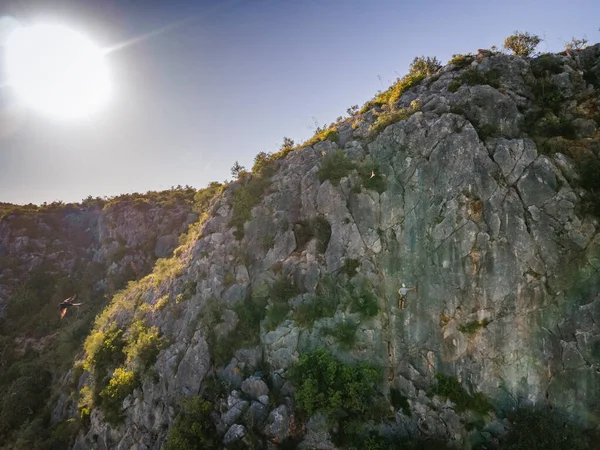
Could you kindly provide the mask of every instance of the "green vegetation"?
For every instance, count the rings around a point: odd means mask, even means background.
[[[390,393],[390,402],[395,409],[401,409],[406,416],[410,417],[412,416],[412,412],[409,405],[407,397],[403,395],[399,389],[395,388],[391,388]]]
[[[328,127],[317,128],[314,136],[305,142],[299,147],[311,146],[323,141],[328,140],[334,142],[339,142],[339,136],[337,126],[333,125]]]
[[[478,69],[474,67],[469,67],[458,76],[454,78],[448,86],[448,90],[451,92],[455,92],[464,84],[471,86],[478,85],[488,85],[494,88],[499,88],[500,84],[499,82],[500,76],[499,71],[492,69],[486,72],[482,72]]]
[[[366,286],[366,282],[362,282],[350,290],[349,302],[350,311],[354,313],[359,313],[363,319],[368,319],[376,316],[379,310],[377,298]]]
[[[369,190],[373,190],[381,194],[386,190],[386,184],[385,180],[381,174],[379,165],[376,161],[367,160],[362,164],[357,167],[357,170],[362,182],[363,187]]]
[[[448,62],[448,64],[454,65],[457,71],[458,70],[462,69],[470,65],[474,60],[474,56],[470,54],[453,54],[451,59]]]
[[[579,51],[585,49],[587,46],[588,40],[584,38],[582,39],[578,39],[574,37],[572,37],[571,41],[567,42],[565,45],[565,52],[570,53],[574,51]]]
[[[447,376],[442,373],[436,373],[436,385],[431,393],[437,395],[447,398],[456,404],[455,409],[459,412],[469,410],[484,415],[493,410],[485,395],[481,393],[469,394],[455,377]]]
[[[415,57],[411,64],[409,68],[409,75],[417,75],[431,76],[435,74],[440,70],[442,66],[439,60],[435,57],[431,58],[431,57],[420,56],[422,57]]]
[[[594,215],[600,218],[600,160],[594,157],[589,157],[581,160],[578,165],[578,169],[580,174],[580,180],[581,186],[588,191],[584,199],[584,211]]]
[[[585,430],[574,424],[557,412],[546,409],[523,408],[509,415],[508,418],[511,424],[508,433],[502,441],[502,448],[509,450],[590,450],[597,447],[600,437],[598,433],[589,430]]]
[[[301,293],[299,289],[289,280],[283,277],[279,277],[271,287],[269,296],[271,303],[268,307],[266,316],[265,327],[268,331],[274,330],[285,318],[290,311],[289,300]]]
[[[308,328],[312,328],[315,321],[324,317],[332,317],[341,303],[343,294],[341,289],[338,289],[336,282],[333,278],[326,276],[321,279],[317,286],[315,297],[310,301],[304,303],[297,308],[294,312],[293,319],[297,321],[299,326]]]
[[[196,294],[197,282],[190,280],[186,280],[182,288],[182,291],[177,295],[176,299],[176,303],[184,302],[189,300]]]
[[[356,342],[356,332],[358,328],[359,323],[351,319],[347,319],[337,323],[332,328],[328,328],[324,330],[324,334],[333,336],[336,340],[341,349],[351,349]]]
[[[273,248],[273,247],[275,243],[275,235],[273,234],[270,234],[262,236],[261,240],[261,244],[264,249],[268,251],[269,249]]]
[[[319,180],[323,182],[328,179],[334,186],[338,186],[341,178],[349,175],[352,170],[355,169],[355,164],[349,160],[345,153],[342,149],[338,149],[335,153],[329,155],[324,158],[318,173]]]
[[[250,175],[241,180],[242,184],[233,192],[233,199],[232,203],[233,213],[229,226],[233,226],[237,229],[234,234],[237,240],[242,240],[244,233],[244,224],[252,218],[251,213],[252,208],[260,202],[266,190],[270,183],[269,179],[269,175],[263,171],[259,173]]]
[[[122,404],[124,399],[132,393],[138,382],[137,378],[134,372],[121,367],[114,370],[114,372],[107,386],[99,393],[102,400],[100,405],[106,421],[110,424],[116,426],[122,421]]]
[[[321,216],[317,216],[309,221],[308,223],[304,222],[297,223],[294,228],[295,236],[298,248],[303,248],[311,238],[315,237],[319,244],[319,250],[322,254],[326,251],[331,235],[331,226],[325,217]]]
[[[210,182],[207,188],[201,189],[196,192],[193,199],[194,203],[194,211],[200,213],[204,213],[207,209],[211,202],[217,195],[221,193],[224,188],[224,185],[218,182]]]
[[[360,261],[357,259],[347,258],[346,260],[345,258],[343,265],[341,269],[341,272],[345,274],[350,278],[351,278],[356,275],[360,266]]]
[[[134,366],[137,372],[141,372],[147,369],[155,362],[159,352],[163,347],[163,341],[156,326],[150,327],[142,320],[137,320],[130,325],[128,332],[128,343],[124,350],[127,364]]]
[[[236,328],[226,336],[216,337],[214,327],[220,320],[221,315],[217,305],[209,306],[203,321],[207,327],[213,329],[208,337],[209,345],[212,350],[213,360],[217,366],[222,366],[227,364],[237,349],[251,347],[259,343],[260,327],[261,321],[265,319],[265,326],[269,331],[277,327],[289,312],[288,300],[301,293],[298,288],[285,278],[280,278],[269,288],[261,284],[254,289],[250,298],[240,302],[234,307],[239,320]],[[272,304],[267,304],[270,298]]]
[[[497,137],[501,135],[501,131],[499,126],[490,124],[483,124],[481,125],[477,125],[475,128],[481,141],[485,141],[488,137]]]
[[[381,371],[375,367],[364,364],[353,366],[346,365],[337,360],[325,349],[317,349],[301,356],[297,364],[291,369],[292,375],[292,381],[297,385],[296,396],[297,407],[309,416],[319,411],[325,412],[331,417],[335,418],[350,417],[357,419],[366,418],[372,401],[377,395],[379,383],[383,380]]]
[[[463,325],[459,325],[458,328],[459,331],[466,334],[474,334],[481,329],[485,328],[490,322],[487,318],[482,320],[478,320],[469,322]]]
[[[402,120],[405,120],[412,115],[420,110],[420,103],[415,99],[408,108],[392,109],[378,113],[375,122],[370,127],[370,131],[377,133],[381,132],[387,127],[392,124]]]
[[[526,57],[530,56],[535,50],[537,46],[542,40],[539,36],[524,32],[515,31],[514,34],[506,38],[504,42],[504,48],[511,51],[514,55]]]
[[[169,432],[165,448],[167,450],[175,450],[216,449],[221,448],[216,429],[210,417],[213,407],[212,403],[203,400],[197,396],[182,399],[181,406],[181,410],[177,416],[174,423]]]

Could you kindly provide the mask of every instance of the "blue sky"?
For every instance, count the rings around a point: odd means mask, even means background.
[[[509,0],[501,2],[481,0],[412,2],[384,0],[310,0],[286,1],[268,0],[174,1],[138,0],[121,1],[63,0],[50,3],[32,0],[10,2],[3,12],[25,22],[36,17],[54,17],[88,32],[96,41],[108,47],[184,19],[190,19],[178,27],[112,53],[109,59],[115,87],[114,101],[87,121],[58,122],[31,112],[21,122],[0,134],[0,201],[20,203],[62,201],[78,201],[87,196],[99,196],[164,189],[180,184],[202,188],[210,182],[231,178],[229,170],[235,160],[250,168],[256,152],[277,150],[285,135],[299,142],[311,136],[315,118],[319,125],[332,122],[352,105],[360,105],[405,73],[414,56],[429,55],[446,62],[453,53],[465,53],[501,44],[515,30],[529,31],[545,38],[539,51],[560,51],[569,38],[587,36],[591,43],[600,42],[600,3],[595,0]],[[11,92],[3,88],[0,95],[7,99]]]

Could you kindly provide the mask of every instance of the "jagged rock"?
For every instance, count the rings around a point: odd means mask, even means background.
[[[178,236],[174,234],[162,236],[157,239],[155,247],[154,252],[157,258],[165,258],[169,256],[173,250],[177,247],[178,243]]]
[[[263,431],[265,435],[281,443],[285,438],[289,436],[290,418],[288,408],[284,405],[280,405],[270,413],[265,427]]]
[[[249,406],[249,402],[244,400],[240,400],[240,401],[231,406],[231,408],[221,416],[221,422],[226,426],[230,425],[237,421],[240,416],[247,410]]]
[[[223,439],[223,444],[228,445],[240,440],[246,435],[246,429],[243,425],[233,424],[228,430]]]
[[[244,417],[244,421],[250,428],[254,428],[258,429],[263,426],[269,414],[269,408],[264,404],[260,402],[254,401],[251,404]]]
[[[306,433],[303,440],[298,446],[298,450],[332,450],[336,448],[331,441],[331,437],[329,433],[329,427],[326,416],[322,414],[314,414],[308,421],[306,425]]]
[[[245,393],[253,399],[259,399],[260,396],[268,395],[269,389],[267,385],[263,380],[258,377],[250,377],[242,382],[241,389]]]
[[[594,137],[597,129],[597,125],[595,121],[591,119],[577,118],[572,122],[575,129],[577,135],[579,139],[588,138]]]

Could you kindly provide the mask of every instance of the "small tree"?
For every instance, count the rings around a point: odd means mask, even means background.
[[[294,148],[295,144],[294,140],[290,139],[292,138],[284,137],[283,139],[283,143],[281,147],[281,150],[290,150]]]
[[[244,171],[245,169],[246,168],[238,163],[237,159],[231,169],[231,173],[235,178],[239,177],[240,173]]]
[[[409,68],[409,75],[420,75],[429,76],[434,74],[438,72],[442,67],[440,61],[435,57],[431,58],[431,57],[420,56],[422,57],[415,57]]]
[[[268,165],[271,160],[272,155],[273,154],[264,152],[260,152],[255,156],[254,160],[254,164],[252,170],[253,173],[258,173],[264,168]]]
[[[537,46],[542,40],[539,36],[530,34],[529,32],[522,33],[516,30],[515,33],[504,40],[504,48],[512,51],[514,55],[526,57],[532,54]]]
[[[575,50],[576,51],[582,50],[586,48],[587,46],[588,40],[584,38],[582,39],[576,39],[574,36],[569,43],[568,41],[565,45],[565,51],[568,53]]]
[[[359,112],[359,107],[358,105],[354,105],[350,107],[346,111],[349,116],[353,116]]]

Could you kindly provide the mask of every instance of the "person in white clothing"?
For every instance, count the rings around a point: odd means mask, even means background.
[[[398,290],[399,298],[399,308],[400,306],[403,311],[405,308],[406,302],[406,298],[408,291],[417,289],[414,287],[407,288],[404,283],[402,283],[402,287]]]

